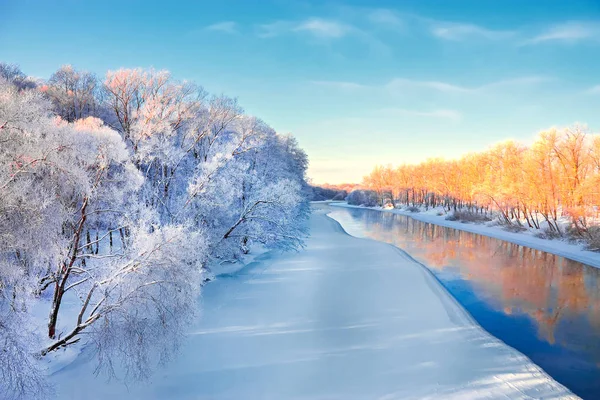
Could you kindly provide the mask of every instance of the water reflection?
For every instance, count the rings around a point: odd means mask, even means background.
[[[554,255],[492,238],[421,222],[405,216],[366,210],[332,208],[331,216],[340,222],[352,234],[365,236],[398,246],[429,267],[449,290],[485,329],[527,355],[555,378],[585,398],[600,398],[600,295],[598,288],[600,281],[600,269],[595,268]]]

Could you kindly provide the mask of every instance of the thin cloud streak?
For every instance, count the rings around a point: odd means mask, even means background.
[[[483,85],[475,89],[477,91],[483,91],[494,88],[511,86],[532,85],[548,82],[555,80],[554,78],[546,76],[540,75],[532,75],[530,76],[526,76],[514,78],[509,79],[501,80]]]
[[[399,12],[394,10],[377,8],[376,9],[366,10],[362,9],[361,15],[366,15],[366,20],[371,23],[379,27],[383,26],[397,30],[411,28],[445,41],[463,41],[475,39],[494,40],[500,40],[512,38],[518,33],[514,30],[497,30],[491,29],[472,23],[468,23],[440,20],[416,14]]]
[[[367,17],[368,21],[372,23],[377,25],[395,29],[404,28],[405,25],[403,19],[394,11],[387,9],[374,9],[367,13]]]
[[[362,15],[366,15],[366,20],[379,26],[385,25],[389,27],[404,28],[410,26],[416,30],[423,30],[432,36],[445,41],[462,42],[472,40],[484,40],[502,42],[518,46],[542,44],[548,42],[558,42],[573,43],[585,40],[593,40],[600,41],[600,21],[564,21],[545,28],[536,34],[532,34],[527,27],[516,27],[512,29],[493,29],[470,22],[459,22],[440,20],[416,14],[404,13],[389,9],[374,8],[370,10],[360,9]]]
[[[237,24],[236,22],[232,21],[225,21],[217,23],[205,27],[204,29],[208,31],[223,32],[221,33],[233,34],[238,33]]]
[[[290,33],[305,33],[317,37],[324,38],[339,39],[353,32],[356,29],[350,25],[339,22],[339,21],[313,17],[300,21],[289,21],[281,20],[266,24],[257,25],[258,31],[258,36],[264,38],[271,38]]]
[[[600,94],[600,84],[598,85],[596,85],[586,90],[585,93],[590,94],[591,94],[595,95]]]
[[[542,44],[548,42],[557,42],[572,43],[584,40],[600,40],[600,22],[570,21],[555,25],[545,30],[545,31],[522,43],[522,45],[531,45]]]
[[[340,38],[345,36],[350,33],[353,29],[351,26],[335,21],[318,18],[310,18],[310,19],[300,22],[297,26],[293,28],[293,31],[298,32],[307,32],[315,36],[325,38]]]
[[[443,41],[450,42],[491,41],[516,46],[537,45],[554,42],[573,43],[585,40],[595,40],[600,42],[600,22],[590,21],[567,21],[543,28],[536,34],[527,29],[519,28],[502,30],[489,28],[475,23],[439,20],[414,14],[399,12],[391,9],[379,8],[357,8],[352,13],[340,16],[340,18],[327,18],[315,16],[301,20],[281,20],[268,23],[255,25],[258,38],[271,38],[290,33],[306,34],[316,38],[334,40],[352,36],[382,54],[388,54],[391,50],[390,46],[376,36],[377,31],[383,29],[392,30],[399,34],[409,29],[421,32]],[[224,21],[207,26],[204,30],[221,32],[231,34],[238,33],[239,27],[235,21]]]
[[[276,37],[284,33],[291,31],[293,27],[292,23],[288,21],[277,21],[265,24],[261,24],[257,25],[258,32],[257,36],[261,38],[269,38]]]
[[[472,91],[472,89],[460,86],[438,81],[424,81],[414,80],[402,78],[396,78],[384,85],[385,89],[389,91],[395,91],[399,89],[410,87],[422,88],[431,89],[436,91],[452,93],[466,93]]]
[[[304,34],[320,40],[326,43],[351,37],[367,46],[373,52],[379,54],[386,55],[390,53],[390,47],[369,32],[360,29],[356,26],[333,19],[328,19],[312,17],[307,19],[299,21],[289,21],[281,20],[266,24],[257,25],[258,32],[257,35],[261,38],[275,38],[287,34]]]
[[[311,84],[324,87],[342,90],[356,90],[369,88],[369,86],[364,85],[353,82],[337,81],[310,81]]]
[[[328,87],[333,89],[356,90],[384,90],[390,92],[396,92],[401,90],[413,88],[431,90],[444,93],[471,94],[482,93],[491,90],[504,87],[527,85],[534,85],[546,82],[552,81],[554,78],[540,75],[532,75],[496,81],[473,87],[462,86],[440,81],[434,81],[416,80],[404,78],[395,78],[382,85],[370,85],[346,81],[334,81],[318,80],[310,81],[311,84]]]
[[[470,39],[500,40],[509,39],[515,36],[516,32],[514,31],[502,30],[494,30],[473,24],[438,21],[432,21],[430,24],[430,31],[432,35],[440,39],[451,41],[462,41]]]

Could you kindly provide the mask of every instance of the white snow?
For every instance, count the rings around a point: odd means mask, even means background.
[[[399,209],[386,209],[378,207],[371,207],[355,206],[340,202],[338,203],[334,202],[329,205],[337,207],[367,209],[409,216],[415,220],[482,235],[503,240],[520,245],[543,251],[576,261],[595,267],[600,268],[600,253],[586,250],[582,244],[578,244],[570,243],[564,240],[556,239],[544,239],[533,236],[534,231],[514,232],[509,232],[503,229],[502,226],[489,226],[485,224],[469,223],[465,223],[458,221],[450,221],[445,219],[447,215],[438,215],[441,209],[437,208],[431,209],[425,212],[412,212]]]
[[[271,252],[262,254],[252,263],[232,276],[222,276],[205,287],[201,304],[203,312],[179,356],[146,383],[126,386],[92,377],[94,363],[86,360],[85,354],[51,377],[58,385],[59,397],[65,399],[262,399],[416,399],[459,398],[486,399],[577,398],[521,354],[491,336],[475,323],[429,272],[400,250],[390,245],[370,240],[351,237],[318,207],[311,218],[311,235],[305,251],[282,254]]]

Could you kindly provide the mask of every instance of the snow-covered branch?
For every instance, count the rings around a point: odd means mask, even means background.
[[[108,72],[103,82],[90,73],[63,66],[42,85],[34,85],[13,69],[0,63],[0,341],[10,353],[0,352],[0,397],[45,397],[47,384],[36,359],[62,348],[82,344],[95,348],[100,369],[114,375],[113,365],[135,378],[147,378],[156,365],[168,360],[176,351],[197,311],[197,300],[202,284],[202,274],[210,261],[237,260],[256,243],[287,249],[301,248],[306,232],[306,156],[292,137],[279,135],[261,120],[245,114],[234,98],[208,95],[194,84],[174,80],[167,71],[124,69]],[[48,319],[42,322],[29,311],[34,308],[47,310]]]

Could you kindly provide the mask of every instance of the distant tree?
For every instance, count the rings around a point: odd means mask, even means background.
[[[9,64],[0,62],[0,78],[3,78],[7,81],[14,85],[17,89],[21,90],[35,88],[37,85],[36,81],[32,78],[27,76],[21,71],[20,67],[14,64]]]
[[[592,135],[585,126],[576,125],[562,129],[554,128],[541,132],[530,147],[512,140],[500,143],[483,152],[468,154],[457,160],[430,159],[415,165],[401,165],[395,168],[391,167],[375,166],[372,172],[364,178],[365,186],[377,192],[380,202],[386,201],[389,191],[393,194],[394,201],[405,204],[425,206],[442,206],[455,212],[465,208],[470,212],[486,213],[494,209],[501,223],[509,225],[525,225],[531,228],[548,230],[552,234],[560,235],[564,233],[559,223],[562,216],[570,220],[570,231],[580,237],[590,237],[589,224],[598,216],[600,208],[597,188],[600,181],[599,146],[598,135]],[[357,195],[358,200],[350,197],[354,203],[363,200]]]
[[[347,195],[346,201],[351,205],[360,205],[369,207],[373,207],[379,204],[379,196],[376,191],[366,190],[354,190]]]
[[[69,122],[73,122],[78,119],[87,117],[100,115],[99,105],[99,99],[100,93],[97,79],[94,74],[84,71],[77,71],[70,65],[64,65],[51,76],[47,84],[41,88],[52,101],[54,112],[63,119]]]
[[[337,200],[344,200],[348,194],[345,190],[341,190],[333,188],[329,188],[317,186],[311,186],[311,200],[314,201]]]

